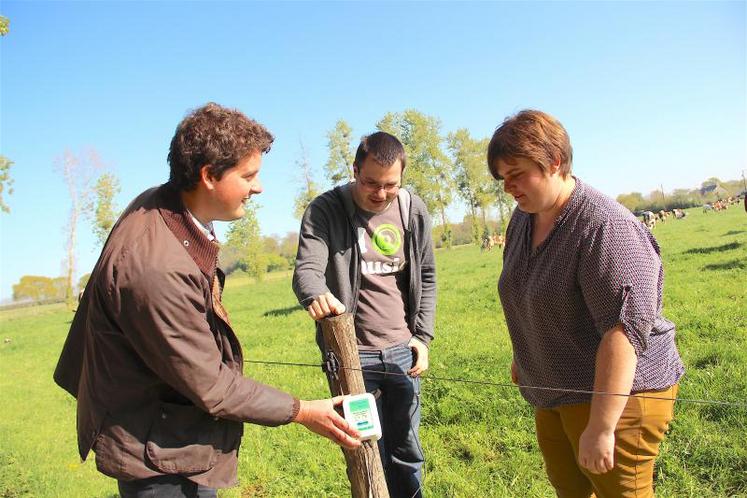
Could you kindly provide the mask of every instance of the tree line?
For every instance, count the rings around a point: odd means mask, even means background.
[[[118,178],[105,164],[95,149],[89,149],[78,153],[68,150],[55,160],[54,167],[61,177],[69,195],[70,203],[67,222],[64,228],[66,234],[64,266],[64,276],[55,278],[31,275],[24,275],[13,287],[13,301],[65,301],[70,308],[74,307],[77,295],[76,290],[81,290],[86,284],[88,273],[75,282],[77,259],[77,243],[80,222],[87,219],[98,244],[102,246],[120,213],[115,204],[115,197],[120,190],[120,183]],[[10,166],[14,163],[0,155],[0,209],[7,214],[10,210],[2,196],[3,191],[14,182],[10,176]]]
[[[667,193],[662,188],[653,191],[646,195],[639,192],[634,192],[617,195],[616,200],[634,213],[645,211],[658,212],[662,210],[670,211],[675,208],[683,209],[700,206],[730,197],[736,197],[744,194],[747,190],[747,185],[744,179],[740,180],[722,181],[716,177],[711,177],[702,182],[700,187],[692,189],[679,188]]]
[[[478,243],[485,237],[504,230],[513,205],[503,191],[502,185],[489,175],[485,161],[488,139],[472,137],[466,127],[444,134],[440,119],[410,108],[402,112],[386,113],[376,124],[375,129],[393,134],[403,143],[408,159],[402,185],[410,188],[422,198],[434,220],[434,242],[436,246],[449,248],[455,244]],[[297,246],[297,234],[291,233],[281,237],[262,237],[257,217],[257,204],[251,202],[244,218],[231,223],[221,259],[224,270],[228,273],[240,270],[255,278],[261,278],[266,272],[291,269],[294,264]],[[323,175],[317,175],[302,142],[295,165],[298,175],[298,188],[293,207],[294,217],[300,219],[309,203],[322,192],[322,184],[327,189],[353,180],[353,162],[359,139],[345,120],[340,118],[327,133],[327,159],[323,166]],[[457,197],[467,206],[467,215],[457,223],[450,221],[447,212]],[[489,214],[497,208],[498,220],[493,220]]]
[[[488,137],[475,138],[465,127],[446,133],[439,119],[413,109],[387,113],[376,123],[375,129],[393,134],[403,143],[409,160],[402,183],[421,197],[434,220],[433,240],[436,247],[450,248],[456,244],[478,243],[494,233],[503,233],[514,206],[513,200],[504,193],[502,183],[491,178],[485,163]],[[86,284],[87,274],[74,283],[78,227],[81,219],[88,219],[98,244],[103,245],[119,213],[113,199],[121,188],[117,176],[107,168],[94,149],[77,153],[66,151],[54,163],[64,181],[71,201],[66,231],[67,237],[64,277],[23,276],[13,288],[13,300],[65,300],[72,308],[76,294]],[[296,231],[283,235],[263,236],[257,215],[258,204],[252,200],[247,207],[245,216],[231,223],[220,256],[221,266],[227,274],[238,271],[259,279],[269,272],[293,269],[299,239]],[[300,219],[309,203],[324,190],[353,180],[353,161],[359,138],[343,118],[327,131],[327,156],[320,175],[309,159],[305,146],[301,141],[294,167],[298,174],[298,187],[292,208],[295,218]],[[666,194],[661,188],[646,195],[636,192],[617,195],[617,200],[635,213],[645,210],[656,211],[697,206],[723,198],[737,195],[745,189],[744,180],[724,181],[710,177],[695,189],[678,189]],[[0,211],[10,212],[3,195],[12,193],[11,160],[0,156]],[[450,220],[447,211],[458,198],[467,209],[462,220]]]

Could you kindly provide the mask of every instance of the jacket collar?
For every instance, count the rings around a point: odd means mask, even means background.
[[[167,183],[159,187],[158,195],[160,200],[158,209],[167,226],[184,248],[202,272],[208,279],[212,279],[217,265],[217,258],[219,250],[219,244],[208,239],[200,230],[193,221],[190,214],[184,205],[179,192],[173,185]]]
[[[335,190],[341,198],[349,219],[353,220],[356,209],[356,205],[353,199],[352,191],[353,181],[349,182],[350,183],[335,187]],[[403,187],[398,190],[398,197],[401,217],[403,222],[403,227],[408,231],[410,217],[411,193],[405,188]]]

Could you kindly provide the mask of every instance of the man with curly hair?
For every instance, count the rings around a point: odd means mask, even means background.
[[[217,266],[218,249],[212,226],[214,220],[228,221],[241,218],[248,198],[263,191],[259,178],[262,154],[269,151],[274,137],[261,125],[235,110],[210,103],[191,112],[178,126],[169,151],[170,179],[166,184],[145,191],[133,200],[114,226],[88,282],[55,371],[54,380],[77,399],[78,447],[82,460],[94,449],[98,471],[117,479],[121,496],[216,497],[216,489],[237,484],[237,455],[245,421],[271,427],[295,422],[348,448],[358,447],[357,434],[333,408],[342,399],[301,401],[291,395],[242,376],[243,352],[221,300],[224,276]]]

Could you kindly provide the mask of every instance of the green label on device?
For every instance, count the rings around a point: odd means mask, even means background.
[[[349,406],[356,430],[367,430],[373,428],[373,423],[369,420],[370,412],[370,405],[368,399],[362,399],[360,400],[352,401]]]
[[[350,409],[352,412],[365,411],[369,410],[369,403],[367,399],[359,399],[361,400],[352,401],[350,404]]]

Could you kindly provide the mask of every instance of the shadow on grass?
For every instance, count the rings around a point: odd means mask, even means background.
[[[746,232],[743,230],[732,230],[728,232],[727,232],[721,236],[728,236],[741,234]]]
[[[698,359],[693,365],[696,369],[706,369],[711,367],[718,366],[721,362],[721,358],[720,354],[716,353],[711,353],[707,355]]]
[[[287,316],[297,311],[301,311],[304,309],[299,305],[278,309],[268,311],[263,314],[263,317],[282,317]]]
[[[744,244],[740,242],[733,242],[731,243],[725,244],[718,246],[706,247],[689,249],[682,254],[708,254],[716,252],[721,252],[733,250],[740,248]]]
[[[747,268],[747,265],[744,260],[732,260],[723,263],[704,265],[702,270],[715,271],[727,270],[738,269],[743,269]]]

